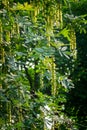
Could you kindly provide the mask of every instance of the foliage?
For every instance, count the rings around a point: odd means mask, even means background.
[[[77,73],[77,78],[74,78],[74,74],[76,62],[78,67],[79,53],[78,46],[76,47],[76,42],[78,43],[77,38],[76,40],[77,34],[77,28],[82,34],[82,32],[86,33],[86,15],[81,14],[80,16],[75,16],[69,13],[70,9],[68,10],[67,1],[60,2],[55,0],[51,1],[52,0],[42,1],[42,0],[35,2],[34,0],[30,1],[25,0],[20,1],[12,0],[1,1],[0,12],[0,18],[1,16],[0,25],[0,68],[1,66],[0,73],[1,73],[0,80],[0,125],[0,130],[16,130],[14,129],[23,130],[30,129],[30,130],[61,129],[74,129],[79,125],[77,123],[83,119],[85,120],[86,115],[80,119],[76,113],[79,109],[74,106],[70,109],[73,95],[69,93],[77,88],[77,81],[80,76],[84,75],[84,71],[80,69]],[[68,119],[67,110],[74,113],[72,113]],[[71,8],[74,3],[72,2],[74,1],[70,1]],[[85,98],[85,96],[80,94],[80,98],[81,97]],[[67,107],[68,100],[71,101]],[[75,120],[73,116],[75,117],[77,122],[75,124]],[[74,112],[72,108],[77,111]],[[75,3],[77,6],[77,1]],[[76,50],[78,50],[76,55]],[[72,7],[72,11],[74,10]]]

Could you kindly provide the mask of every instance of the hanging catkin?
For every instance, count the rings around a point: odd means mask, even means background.
[[[77,56],[76,51],[76,37],[75,32],[73,28],[71,28],[70,33],[70,39],[71,37],[70,46],[70,50],[72,51],[74,59],[75,57],[76,59],[76,54]]]
[[[2,21],[0,19],[0,45],[2,42],[2,38],[3,40],[2,35]]]
[[[50,38],[52,34],[52,24],[50,16],[47,16],[46,27],[46,31],[48,42],[49,42],[50,42]],[[48,43],[48,44],[49,44],[49,43]]]
[[[11,125],[12,118],[11,113],[11,102],[10,101],[6,103],[6,110],[8,114],[7,115],[7,122]]]
[[[16,31],[15,30],[16,27],[14,26],[16,26],[14,22],[11,29],[11,36],[15,34]]]
[[[56,67],[56,66],[54,62],[54,57],[52,57],[51,69],[51,73],[52,75],[51,79],[52,89],[51,87],[52,91],[52,95],[55,96],[56,94],[56,85],[57,87],[56,80],[56,69],[55,71]]]
[[[6,42],[9,43],[10,41],[10,31],[6,31]]]
[[[60,27],[61,29],[63,24],[62,15],[62,4],[60,4],[60,8],[59,11],[60,9],[59,16]]]
[[[60,2],[57,4],[56,17],[56,26],[60,28],[62,27],[62,21],[63,23],[62,16],[62,4]]]
[[[47,57],[44,59],[44,64],[46,67],[49,73],[51,73],[51,78],[50,76],[51,84],[51,93],[54,97],[55,96],[57,91],[55,90],[57,90],[56,86],[57,88],[56,75],[56,68],[55,61],[54,57],[49,57],[51,58]]]
[[[37,21],[37,16],[39,13],[39,7],[35,7],[33,19],[34,23],[38,22]]]
[[[19,25],[17,20],[16,27],[16,31],[18,35],[20,34]]]
[[[60,27],[59,26],[59,18],[60,8],[60,4],[58,2],[56,13],[56,26]]]
[[[3,33],[2,25],[2,21],[0,19],[0,61],[2,65],[4,62],[4,50],[2,45],[3,37],[2,33]]]
[[[43,70],[40,74],[40,87],[43,88],[44,86],[44,82],[43,79],[44,81],[43,74],[44,76],[43,72]]]

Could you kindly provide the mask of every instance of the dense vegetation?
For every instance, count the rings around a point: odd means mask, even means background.
[[[67,130],[86,130],[87,128],[87,71],[87,43],[86,45],[87,37],[87,1],[85,0],[35,0],[0,0],[0,129],[3,130]]]

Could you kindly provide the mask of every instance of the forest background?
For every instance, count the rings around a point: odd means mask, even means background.
[[[3,130],[66,130],[87,130],[87,66],[87,0],[0,0],[0,129]]]

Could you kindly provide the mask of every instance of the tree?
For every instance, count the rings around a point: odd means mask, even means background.
[[[71,9],[73,14],[79,18],[81,19],[78,19],[79,24],[76,24],[78,25],[73,28],[75,28],[76,36],[77,53],[77,59],[75,61],[74,71],[71,73],[71,77],[75,86],[75,88],[71,89],[69,93],[68,94],[66,106],[66,110],[68,115],[72,117],[72,118],[76,120],[76,126],[77,126],[79,130],[86,129],[87,119],[86,103],[87,99],[86,87],[87,79],[86,80],[87,75],[86,66],[87,66],[86,57],[87,54],[86,49],[87,51],[86,40],[87,40],[86,36],[87,26],[86,28],[87,21],[86,23],[87,15],[87,11],[86,9],[87,1],[80,1],[76,3],[72,3]],[[83,10],[84,7],[84,12]],[[81,17],[82,15],[82,19]],[[82,20],[83,18],[83,22]]]
[[[52,0],[43,1],[33,0],[29,1],[25,0],[20,1],[12,0],[1,1],[0,12],[1,21],[0,22],[0,52],[1,50],[0,57],[1,74],[0,87],[0,95],[1,93],[0,102],[0,110],[1,108],[0,117],[0,128],[7,130],[15,129],[22,130],[27,129],[34,130],[43,129],[49,129],[49,122],[53,130],[60,129],[71,129],[74,127],[72,118],[68,118],[65,112],[65,107],[64,105],[66,101],[66,95],[73,86],[72,80],[74,80],[71,76],[74,71],[73,62],[71,61],[76,61],[76,42],[75,27],[77,27],[78,29],[77,22],[79,22],[79,27],[87,21],[81,22],[83,21],[79,19],[84,17],[82,16],[74,17],[70,12],[70,7],[68,11],[68,5],[73,5],[72,1],[69,2],[65,1],[60,2],[55,0],[51,1]],[[81,27],[80,30],[85,31],[85,27],[84,30]],[[66,24],[68,20],[69,24]],[[64,11],[67,13],[69,14],[65,14]]]

